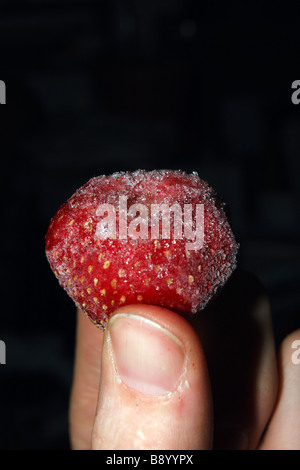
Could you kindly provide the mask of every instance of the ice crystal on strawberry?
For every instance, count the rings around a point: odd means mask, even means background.
[[[235,268],[238,246],[225,214],[224,207],[210,186],[195,173],[189,174],[181,171],[159,170],[150,171],[138,170],[132,173],[122,172],[92,178],[67,201],[61,207],[51,221],[46,236],[46,254],[51,267],[59,282],[82,311],[100,328],[104,328],[112,312],[122,305],[142,303],[162,306],[184,315],[188,315],[203,309],[219,288],[223,286]]]

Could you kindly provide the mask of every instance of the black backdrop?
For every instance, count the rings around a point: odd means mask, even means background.
[[[1,188],[2,192],[1,229],[1,295],[0,338],[6,344],[6,365],[0,365],[0,449],[69,449],[67,414],[73,363],[75,323],[75,308],[50,271],[44,253],[44,238],[49,222],[61,203],[92,176],[122,170],[165,168],[196,171],[212,185],[229,206],[233,229],[240,244],[239,267],[253,272],[266,287],[271,300],[277,346],[286,334],[299,326],[300,229],[299,222],[300,190],[299,184],[300,126],[300,107],[291,102],[292,82],[299,79],[300,31],[296,5],[263,5],[259,2],[204,2],[189,0],[61,0],[0,1],[0,79],[6,82],[7,104],[1,107]]]

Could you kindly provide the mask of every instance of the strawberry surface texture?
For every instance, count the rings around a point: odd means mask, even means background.
[[[62,205],[51,221],[46,236],[46,255],[52,269],[59,282],[80,309],[101,329],[105,328],[111,314],[120,306],[139,303],[157,305],[171,309],[180,314],[188,316],[202,309],[225,283],[235,269],[238,247],[224,210],[224,203],[220,201],[211,187],[194,172],[189,174],[182,171],[160,170],[147,171],[139,170],[133,172],[122,172],[92,178]]]

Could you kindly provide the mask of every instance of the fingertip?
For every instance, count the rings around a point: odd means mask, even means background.
[[[172,333],[188,346],[190,344],[199,349],[199,356],[205,360],[201,342],[195,330],[185,317],[169,309],[158,306],[142,304],[123,305],[113,313],[112,317],[116,315],[129,312],[135,315],[142,316],[153,321]]]
[[[269,423],[259,448],[265,450],[300,450],[300,434],[299,424],[300,416],[300,328],[286,336],[279,347],[278,356],[279,382],[279,390],[277,400]]]
[[[147,305],[127,305],[115,311],[111,318],[105,331],[102,355],[102,372],[98,408],[93,435],[93,448],[102,449],[141,449],[157,449],[210,448],[212,431],[212,404],[208,374],[204,354],[198,337],[189,323],[181,316],[165,308]]]

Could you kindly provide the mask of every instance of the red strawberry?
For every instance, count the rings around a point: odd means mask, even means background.
[[[99,328],[104,328],[112,312],[117,308],[125,304],[144,303],[163,306],[182,314],[194,313],[205,306],[216,291],[224,284],[235,268],[238,248],[223,209],[223,204],[219,203],[213,190],[195,173],[189,175],[180,171],[156,170],[148,172],[139,170],[132,173],[120,172],[112,175],[93,178],[77,191],[58,211],[51,221],[46,237],[46,254],[51,267],[59,281],[76,304]],[[204,217],[204,245],[200,247],[201,237],[201,213]],[[155,212],[159,207],[164,212]]]

